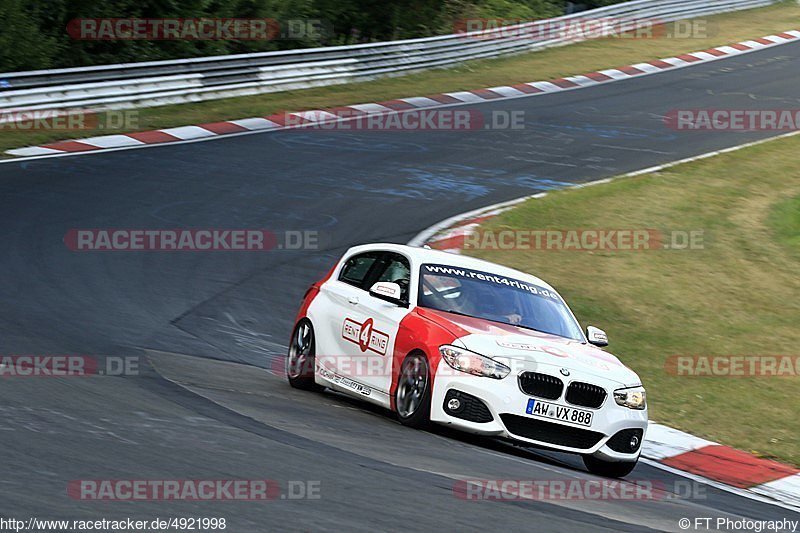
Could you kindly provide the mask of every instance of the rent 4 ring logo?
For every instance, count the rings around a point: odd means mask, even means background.
[[[367,318],[362,324],[347,317],[343,323],[342,336],[347,341],[357,344],[363,353],[369,350],[385,356],[388,346],[390,336],[374,328],[373,322],[373,318]]]

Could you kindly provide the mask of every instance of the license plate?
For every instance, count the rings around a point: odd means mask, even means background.
[[[593,413],[589,411],[567,407],[531,398],[528,401],[526,413],[530,415],[537,416],[584,426],[591,426],[593,417]]]

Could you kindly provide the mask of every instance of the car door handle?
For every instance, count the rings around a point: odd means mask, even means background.
[[[353,305],[358,305],[359,301],[358,297],[354,296],[350,296],[349,298],[348,296],[348,302]]]

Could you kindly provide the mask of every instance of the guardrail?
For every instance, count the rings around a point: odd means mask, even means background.
[[[77,108],[112,109],[152,106],[281,91],[366,80],[384,76],[394,76],[426,69],[451,66],[461,62],[523,52],[576,42],[575,34],[551,34],[550,29],[562,25],[573,27],[582,23],[610,21],[618,32],[636,28],[644,20],[667,22],[768,5],[778,0],[635,0],[570,15],[485,31],[388,42],[176,60],[0,74],[0,110],[28,111]]]

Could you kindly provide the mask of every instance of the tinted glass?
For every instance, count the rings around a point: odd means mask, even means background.
[[[398,284],[401,289],[401,298],[408,302],[408,294],[410,282],[410,267],[406,258],[397,254],[390,254],[384,261],[386,266],[375,281],[393,282]]]
[[[558,294],[551,290],[537,286],[529,282],[465,268],[426,264],[421,266],[419,300],[420,306],[517,326],[576,340],[583,341],[579,326]]]
[[[376,252],[367,252],[369,253],[360,254],[348,259],[343,268],[339,277],[339,280],[349,284],[361,287],[368,273],[380,254]]]

